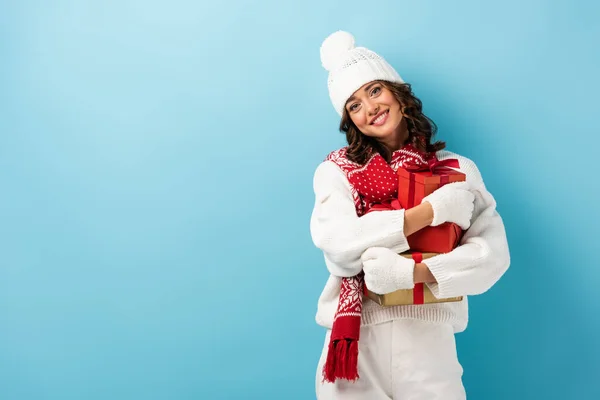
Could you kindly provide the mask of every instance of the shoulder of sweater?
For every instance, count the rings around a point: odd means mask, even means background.
[[[341,184],[344,186],[349,187],[350,185],[347,176],[339,166],[338,164],[331,160],[324,160],[317,166],[315,171],[313,179],[313,186],[316,188],[323,185],[334,186],[338,186],[335,184]]]
[[[439,160],[452,159],[457,159],[459,162],[459,170],[466,175],[467,181],[471,182],[476,185],[479,184],[483,184],[483,178],[475,162],[469,158],[447,150],[441,150],[436,153]]]
[[[355,164],[347,158],[346,154],[348,146],[344,146],[328,153],[324,160],[316,168],[314,175],[314,180],[323,180],[327,181],[332,180],[336,181],[340,180],[348,184],[348,180],[343,168],[346,167],[354,166]]]

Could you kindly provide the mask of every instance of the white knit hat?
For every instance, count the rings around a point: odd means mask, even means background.
[[[366,83],[376,80],[381,80],[399,83],[405,83],[392,66],[376,53],[364,47],[355,47],[355,39],[350,33],[343,31],[337,31],[326,38],[323,42],[320,49],[321,62],[324,68],[329,71],[328,86],[330,98],[336,111],[341,117],[347,99],[358,89]]]

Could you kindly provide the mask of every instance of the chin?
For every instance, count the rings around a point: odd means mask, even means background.
[[[395,135],[396,131],[396,128],[388,127],[386,126],[385,128],[378,132],[373,133],[377,136],[377,137],[382,138],[390,137]]]
[[[389,130],[381,135],[384,137],[390,137],[395,135],[396,133],[396,129],[389,129]]]

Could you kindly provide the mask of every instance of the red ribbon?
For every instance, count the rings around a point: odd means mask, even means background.
[[[424,164],[407,163],[402,167],[410,173],[409,176],[408,202],[407,207],[407,210],[415,206],[414,202],[415,190],[415,173],[428,171],[435,175],[440,175],[440,184],[438,188],[450,182],[449,181],[449,176],[444,174],[446,172],[451,172],[455,170],[452,168],[459,168],[459,163],[458,159],[454,159],[438,160],[434,158],[428,160],[426,165]]]
[[[452,168],[459,168],[459,163],[458,159],[454,159],[438,160],[434,158],[428,160],[426,165],[421,163],[417,164],[409,162],[405,163],[403,167],[406,170],[410,172],[418,172],[429,171],[433,174],[440,174],[444,172],[454,171]]]
[[[424,304],[424,284],[422,283],[417,283],[414,285],[413,292],[413,304]],[[422,253],[417,252],[413,252],[415,253],[412,253],[412,257],[415,262],[416,263],[420,263],[423,261],[423,257]]]
[[[379,203],[372,204],[367,212],[367,213],[372,211],[393,210],[398,210],[402,209],[402,208],[398,199],[394,198],[390,198]]]
[[[440,184],[438,188],[438,189],[445,185],[445,184],[449,183],[449,176],[447,175],[444,175],[440,176]]]
[[[415,175],[414,173],[410,173],[409,177],[409,181],[408,200],[407,209],[414,207],[415,193],[415,187],[416,183],[415,179]]]

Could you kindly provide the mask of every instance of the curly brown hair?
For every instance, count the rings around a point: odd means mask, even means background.
[[[422,112],[422,103],[412,92],[411,85],[406,83],[396,83],[385,81],[379,81],[384,87],[391,91],[400,104],[403,117],[406,122],[409,135],[407,142],[421,151],[429,153],[444,149],[446,145],[444,141],[431,142],[437,131],[435,123]],[[346,108],[344,108],[339,130],[345,134],[348,143],[347,156],[351,161],[364,165],[375,151],[381,154],[388,163],[391,161],[392,151],[376,139],[365,135],[358,129],[352,121]]]

